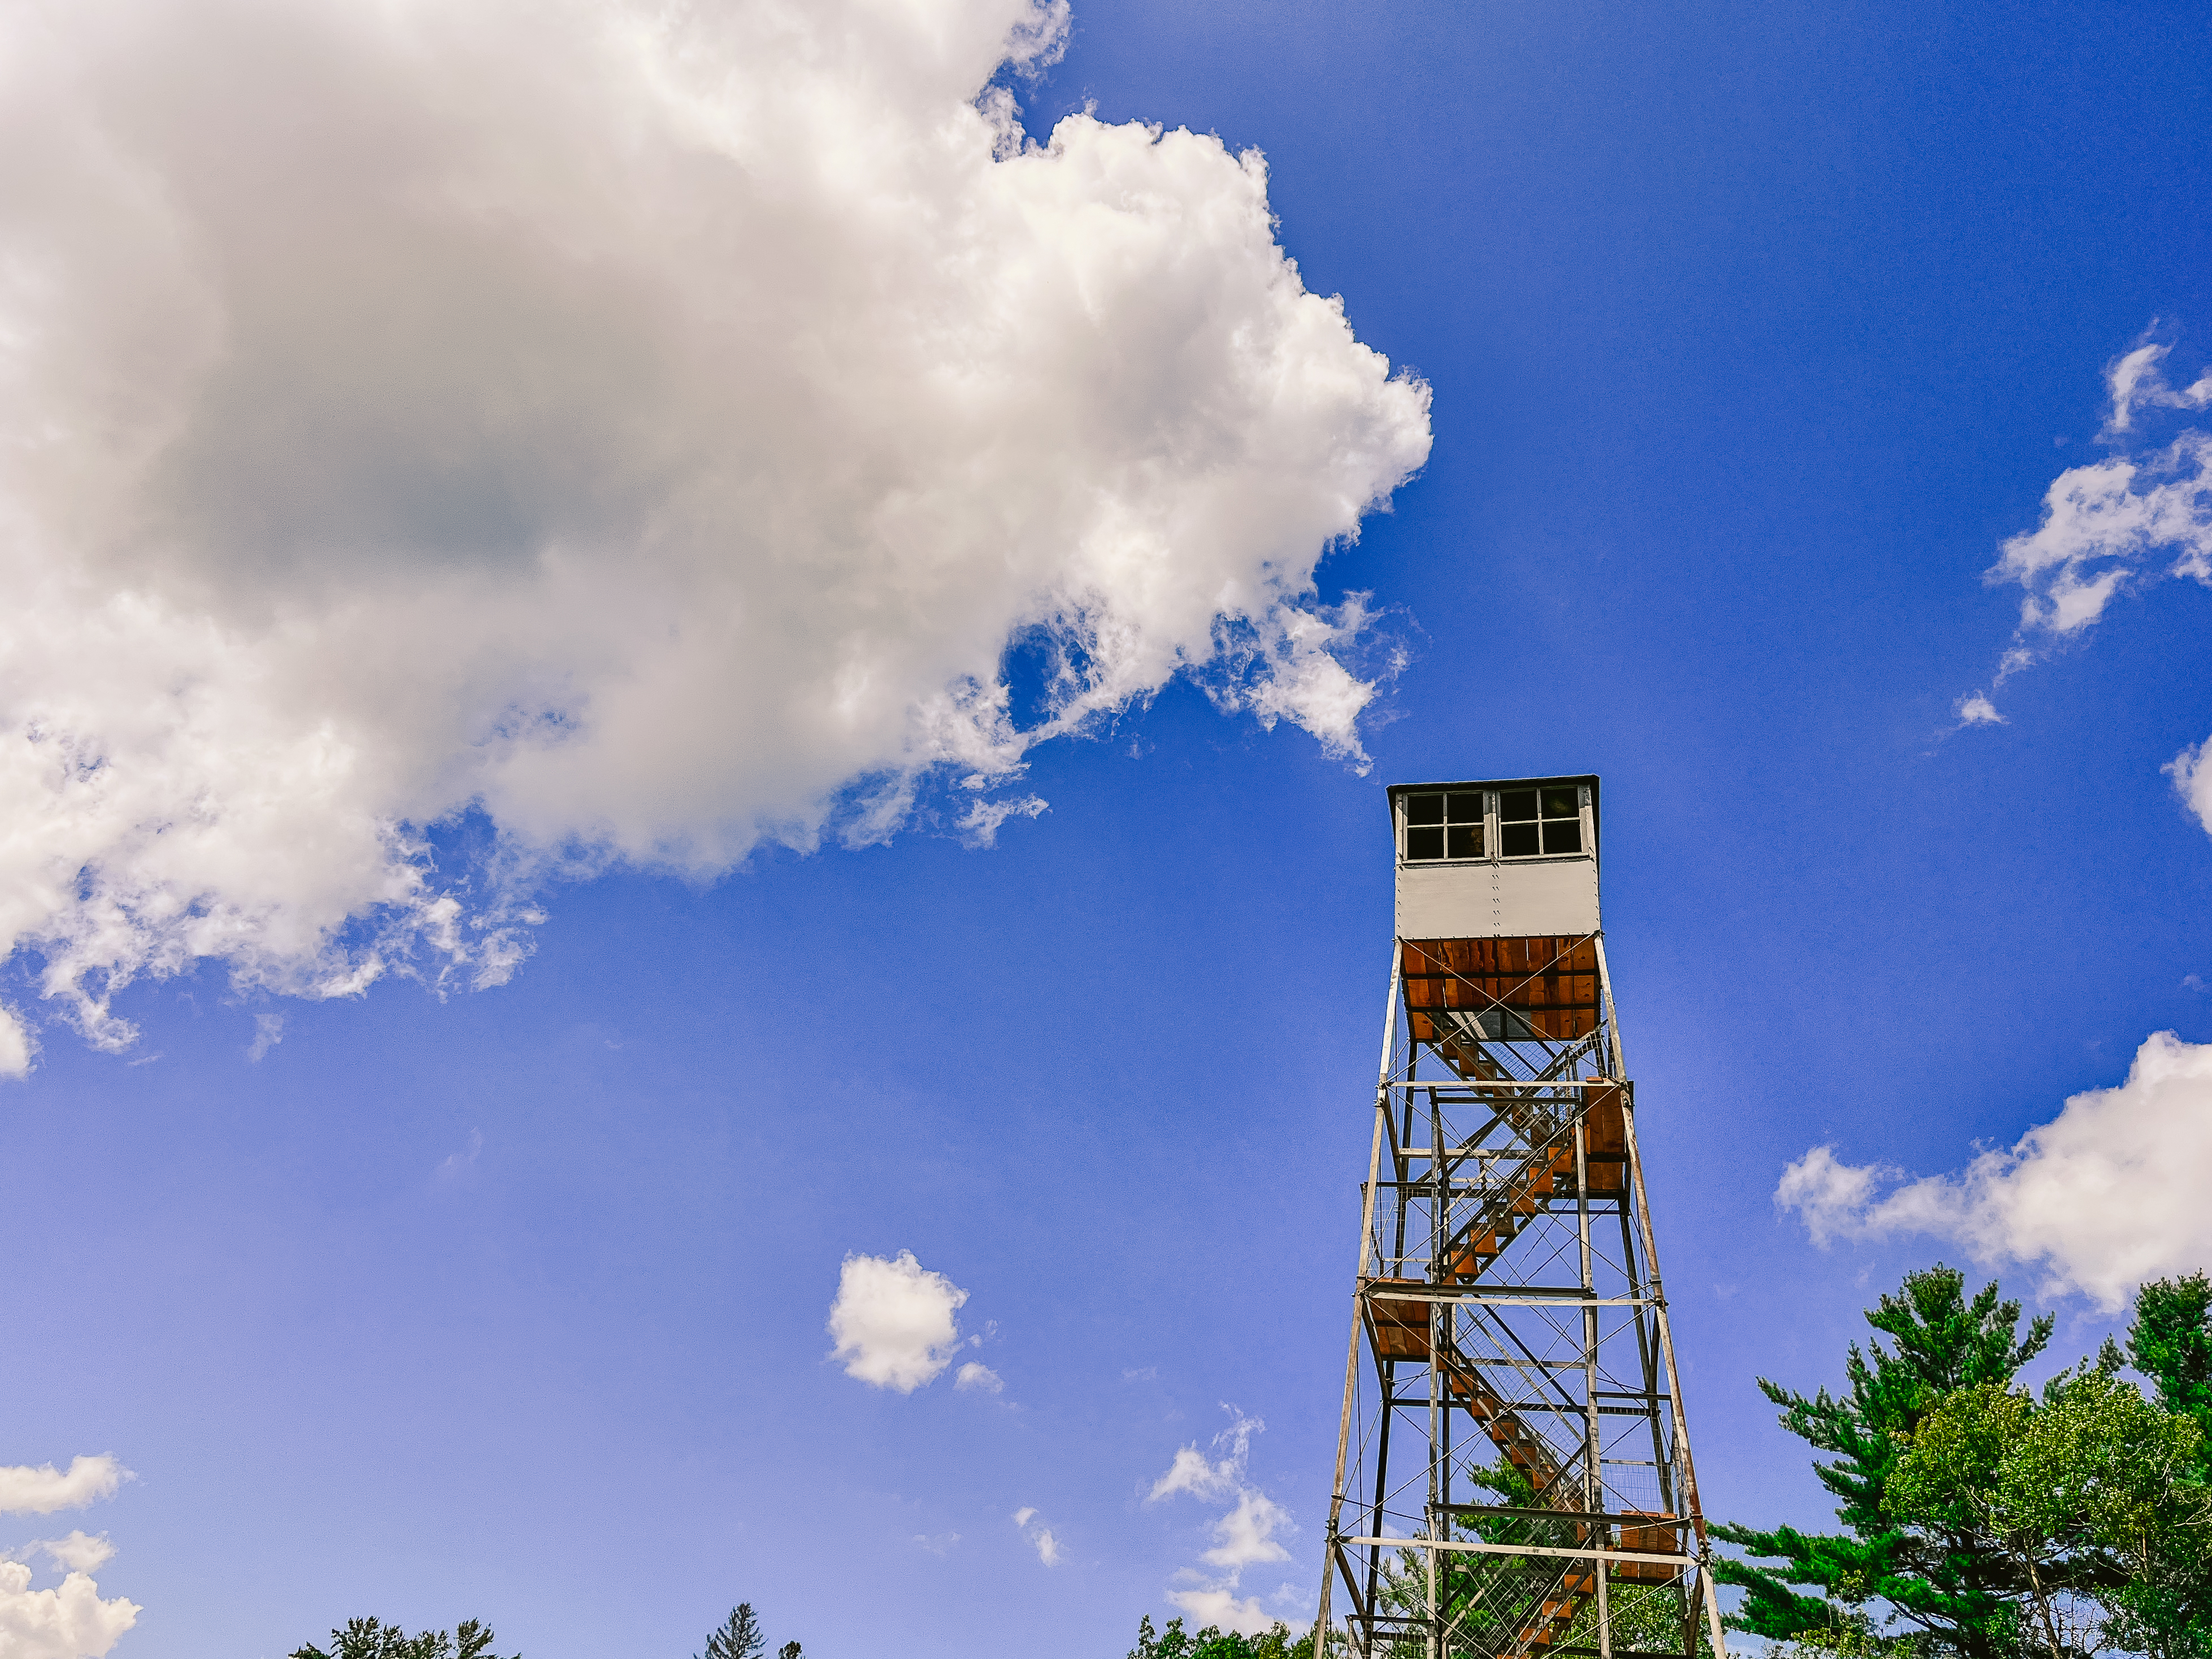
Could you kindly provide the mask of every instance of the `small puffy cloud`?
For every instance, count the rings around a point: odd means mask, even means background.
[[[2007,723],[2005,717],[1998,711],[1985,693],[1978,691],[1961,697],[1954,706],[1954,716],[1960,726]]]
[[[102,1600],[91,1573],[115,1553],[105,1540],[74,1531],[67,1539],[41,1541],[15,1553],[42,1553],[67,1573],[60,1585],[33,1590],[32,1569],[19,1559],[0,1558],[0,1652],[11,1659],[101,1659],[135,1624],[142,1607],[122,1597]]]
[[[220,962],[240,987],[275,995],[351,996],[395,974],[458,988],[501,983],[528,954],[538,882],[620,863],[712,874],[763,846],[878,842],[918,817],[980,843],[1043,803],[1017,787],[1028,751],[1192,678],[1225,711],[1297,726],[1356,764],[1380,668],[1358,666],[1371,620],[1358,598],[1325,603],[1316,572],[1429,456],[1429,390],[1357,339],[1340,301],[1310,292],[1277,238],[1265,159],[1200,132],[1072,114],[1030,143],[1001,71],[1048,64],[1071,25],[1065,0],[729,0],[729,3],[184,0],[0,10],[0,955],[36,957],[41,992],[102,1047],[133,1039],[112,999],[136,980]],[[1004,665],[1027,641],[1052,661],[1040,704],[1016,708]],[[433,855],[433,833],[472,812],[490,830],[482,860]],[[17,1014],[0,1014],[0,1071],[21,1075],[33,1054]]]
[[[957,1374],[956,1387],[963,1390],[975,1390],[996,1395],[1003,1391],[1003,1380],[990,1368],[977,1362],[970,1362],[962,1364]]]
[[[1212,1625],[1228,1632],[1253,1636],[1266,1634],[1279,1621],[1276,1616],[1266,1611],[1256,1595],[1238,1599],[1232,1588],[1204,1587],[1170,1590],[1165,1598],[1200,1629]]]
[[[133,1477],[112,1455],[76,1455],[66,1472],[58,1470],[51,1463],[41,1466],[0,1466],[0,1513],[46,1515],[63,1510],[83,1508],[113,1495],[122,1482]]]
[[[1880,1165],[1846,1165],[1822,1146],[1788,1167],[1774,1197],[1778,1206],[1798,1212],[1816,1243],[1916,1232],[1954,1240],[1984,1261],[2014,1261],[2043,1268],[2050,1291],[2079,1291],[2108,1310],[2118,1309],[2143,1279],[2202,1269],[2212,1255],[2212,1049],[2160,1031],[2142,1042],[2123,1084],[2071,1096],[2057,1118],[2031,1129],[2011,1147],[1983,1152],[1960,1173],[1897,1182],[1899,1173]]]
[[[1287,1513],[1260,1490],[1249,1486],[1239,1492],[1235,1508],[1215,1522],[1212,1531],[1217,1543],[1200,1558],[1209,1565],[1237,1571],[1255,1563],[1289,1559],[1288,1552],[1272,1537],[1276,1528],[1288,1523]]]
[[[1814,1146],[1786,1168],[1773,1197],[1778,1208],[1797,1212],[1815,1246],[1825,1249],[1838,1238],[1859,1236],[1865,1231],[1868,1212],[1882,1177],[1899,1173],[1877,1165],[1850,1166],[1836,1158],[1832,1144]]]
[[[908,1394],[934,1380],[951,1364],[963,1344],[954,1316],[969,1295],[943,1274],[922,1267],[910,1251],[902,1251],[892,1260],[857,1254],[846,1257],[826,1328],[836,1342],[831,1358],[843,1362],[847,1374],[870,1384]]]

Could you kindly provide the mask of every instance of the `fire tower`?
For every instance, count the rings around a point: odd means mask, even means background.
[[[1330,1632],[1332,1603],[1341,1602],[1339,1637],[1359,1659],[1521,1659],[1540,1655],[1695,1659],[1703,1632],[1719,1659],[1725,1651],[1637,1141],[1634,1087],[1626,1069],[1599,916],[1599,779],[1573,776],[1394,787],[1389,792],[1396,859],[1395,933],[1317,1632]]]

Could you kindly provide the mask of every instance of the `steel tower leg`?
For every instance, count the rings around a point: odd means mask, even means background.
[[[1523,948],[1515,968],[1485,942],[1398,941],[1395,950],[1356,1271],[1354,1304],[1316,1626],[1317,1657],[1347,1648],[1364,1659],[1524,1659],[1536,1655],[1636,1656],[1726,1654],[1636,1131],[1634,1086],[1626,1076],[1601,936],[1501,942]]]

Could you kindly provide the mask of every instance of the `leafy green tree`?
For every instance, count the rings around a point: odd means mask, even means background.
[[[1893,1343],[1850,1346],[1846,1359],[1847,1393],[1833,1396],[1824,1388],[1809,1398],[1760,1377],[1759,1388],[1782,1410],[1781,1425],[1836,1461],[1815,1463],[1816,1475],[1838,1499],[1844,1533],[1826,1534],[1723,1524],[1715,1533],[1771,1567],[1727,1558],[1714,1562],[1717,1578],[1747,1592],[1730,1625],[1769,1639],[1839,1652],[1880,1638],[1873,1607],[1879,1606],[1905,1626],[1911,1650],[1937,1659],[2013,1659],[2020,1644],[2018,1604],[2025,1587],[2014,1565],[1974,1550],[1972,1536],[1900,1525],[1885,1504],[1893,1473],[1921,1421],[1945,1396],[1960,1389],[2009,1384],[2020,1368],[2046,1347],[2054,1325],[2050,1315],[2035,1318],[2020,1335],[2021,1304],[2001,1300],[1994,1282],[1967,1299],[1962,1273],[1941,1265],[1906,1275],[1899,1294],[1884,1294],[1866,1320]]]
[[[2069,1659],[2109,1644],[2166,1656],[2191,1650],[2163,1618],[2167,1607],[2156,1592],[2174,1586],[2174,1564],[2203,1555],[2201,1490],[2193,1478],[2201,1432],[2191,1417],[2163,1410],[2106,1368],[2087,1366],[2051,1381],[2039,1404],[2025,1391],[1986,1385],[1955,1391],[1929,1413],[1896,1468],[1888,1493],[1888,1507],[1905,1525],[1935,1526],[2012,1564],[2025,1580],[2032,1626],[2051,1659]]]
[[[289,1659],[496,1659],[489,1653],[495,1638],[490,1628],[474,1620],[463,1621],[453,1632],[425,1631],[410,1638],[402,1627],[370,1618],[350,1620],[344,1627],[331,1631],[332,1648],[329,1652],[310,1643],[295,1650]]]
[[[1148,1613],[1140,1619],[1137,1645],[1127,1659],[1312,1659],[1313,1638],[1310,1632],[1293,1638],[1286,1626],[1278,1621],[1270,1631],[1254,1638],[1209,1626],[1194,1633],[1185,1632],[1182,1617],[1171,1619],[1164,1632],[1156,1632]]]
[[[1884,1508],[1905,1527],[2006,1562],[2025,1580],[2033,1628],[2053,1659],[2100,1645],[2087,1638],[2067,1586],[2079,1577],[2071,1571],[2090,1540],[2086,1515],[2066,1485],[2040,1487],[2029,1477],[2052,1450],[2029,1395],[1991,1382],[1955,1390],[1939,1401],[1923,1419],[1890,1474]]]
[[[2112,1600],[2115,1639],[2124,1647],[2162,1659],[2206,1659],[2212,1655],[2212,1525],[2207,1525],[2204,1507],[2212,1486],[2212,1279],[2202,1273],[2141,1285],[2128,1342],[2128,1359],[2152,1383],[2161,1407],[2193,1423],[2199,1431],[2179,1502],[2195,1512],[2165,1528],[2148,1529],[2132,1542],[2113,1540],[2130,1565],[2130,1582]],[[2118,1356],[2107,1353],[2108,1369]]]

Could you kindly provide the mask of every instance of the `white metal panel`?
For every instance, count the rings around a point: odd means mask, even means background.
[[[1397,871],[1396,930],[1400,938],[1417,939],[1498,937],[1580,936],[1599,928],[1597,860],[1583,857],[1521,862],[1481,862],[1437,866],[1400,865]]]

